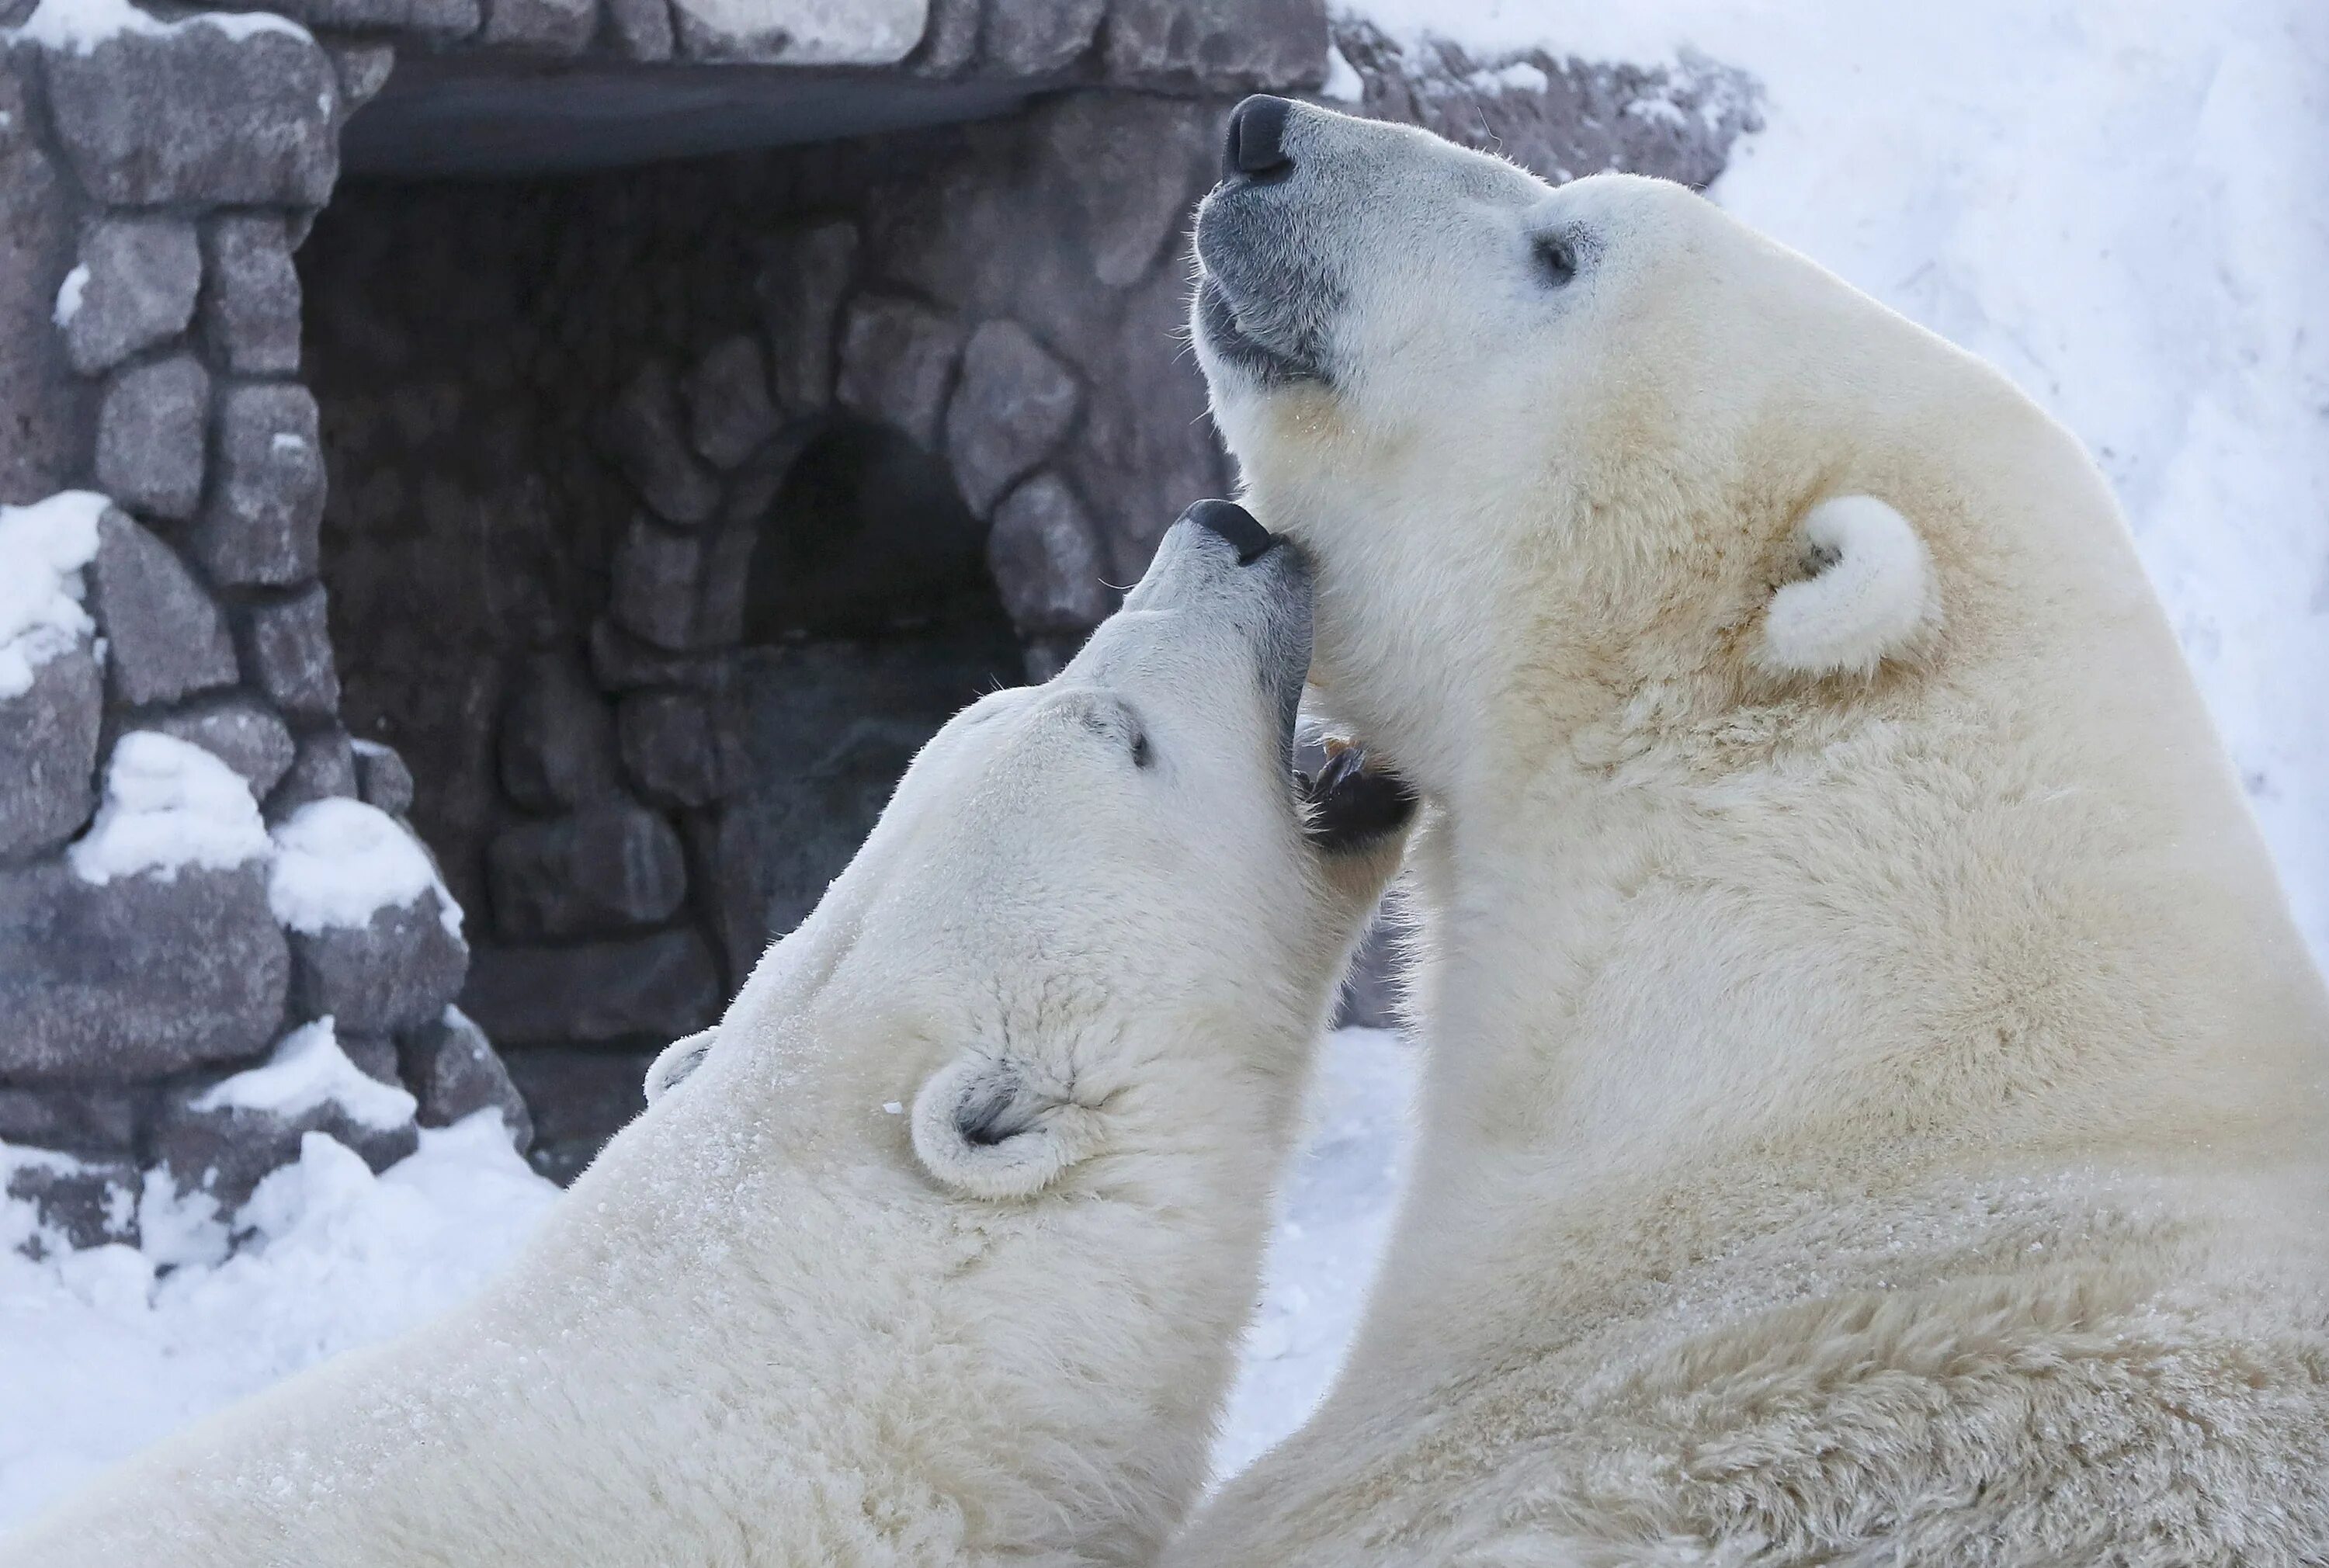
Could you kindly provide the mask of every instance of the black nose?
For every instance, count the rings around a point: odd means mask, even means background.
[[[1198,502],[1183,512],[1183,520],[1195,522],[1227,540],[1237,549],[1240,565],[1249,565],[1280,542],[1242,507],[1224,500],[1212,499]]]
[[[1287,99],[1267,95],[1252,95],[1239,104],[1228,120],[1221,178],[1225,181],[1240,175],[1261,179],[1291,169],[1291,160],[1284,150],[1284,133],[1293,104]]]

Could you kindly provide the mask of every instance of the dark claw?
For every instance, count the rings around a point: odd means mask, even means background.
[[[1353,746],[1330,756],[1315,778],[1302,778],[1299,784],[1309,806],[1307,831],[1312,840],[1331,852],[1364,848],[1403,828],[1414,813],[1418,798],[1402,779],[1386,771],[1367,772],[1363,750]]]

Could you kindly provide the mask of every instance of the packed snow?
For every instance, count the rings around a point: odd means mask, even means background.
[[[326,1103],[335,1103],[358,1123],[380,1129],[395,1129],[413,1120],[418,1102],[404,1089],[375,1079],[360,1069],[338,1044],[332,1017],[326,1016],[294,1029],[279,1041],[267,1062],[221,1081],[193,1102],[194,1110],[248,1110],[270,1113],[288,1121]]]
[[[438,891],[439,916],[450,934],[460,936],[461,913],[424,848],[403,824],[375,807],[345,798],[325,798],[300,806],[274,831],[269,895],[275,918],[288,928],[312,934],[332,926],[362,927],[381,909],[408,906],[433,888]]]
[[[1623,7],[1567,0],[1370,0],[1363,10],[1393,33],[1451,33],[1493,71],[1496,54],[1534,48],[1648,63],[1699,52],[1759,75],[1768,130],[1743,146],[1713,194],[1733,211],[2004,369],[2088,441],[2128,506],[2136,536],[2249,785],[2310,940],[2329,951],[2329,26],[2316,0],[2238,0],[2200,8],[2157,0],[2037,7],[2004,0],[1865,6],[1837,0],[1651,0]],[[512,1153],[490,1111],[445,1132],[423,1132],[421,1151],[379,1178],[327,1137],[310,1135],[300,1163],[268,1178],[241,1216],[254,1240],[230,1259],[207,1197],[150,1195],[140,1213],[143,1247],[18,1256],[33,1225],[27,1205],[0,1202],[0,1528],[107,1463],[201,1413],[332,1353],[401,1330],[470,1291],[530,1231],[555,1193]],[[1217,1460],[1231,1472],[1299,1422],[1334,1375],[1384,1235],[1400,1181],[1413,1051],[1390,1036],[1347,1032],[1330,1043]],[[29,616],[0,511],[0,694],[25,629],[77,624],[79,586],[46,554],[38,600],[61,621]],[[127,10],[116,0],[46,0],[27,28],[53,14]],[[1354,97],[1355,73],[1339,60],[1330,86]]]
[[[67,327],[78,315],[81,307],[85,292],[91,277],[90,268],[82,262],[69,270],[61,283],[52,311],[52,324],[61,329]]]
[[[268,856],[271,843],[247,782],[213,754],[189,742],[153,731],[131,731],[117,740],[106,768],[104,795],[90,831],[69,848],[68,858],[80,878],[101,885],[121,876],[151,875],[167,882],[186,866],[224,869]]]
[[[179,21],[164,22],[125,0],[42,0],[29,17],[14,28],[0,29],[0,39],[20,39],[54,51],[86,56],[108,40],[127,34],[162,36],[193,24],[212,27],[237,42],[265,33],[284,33],[304,41],[313,41],[306,29],[282,16],[261,12],[200,13]]]
[[[96,556],[99,541],[98,521],[109,503],[105,496],[90,492],[63,492],[28,506],[0,506],[0,702],[28,691],[39,668],[92,634],[95,626],[82,604],[87,589],[81,571]]]

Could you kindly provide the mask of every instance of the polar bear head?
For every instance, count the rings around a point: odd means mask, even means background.
[[[947,1188],[980,1199],[1026,1197],[1089,1166],[1124,1175],[1169,1145],[1183,1152],[1251,1136],[1255,1103],[1275,1119],[1290,1104],[1352,947],[1399,859],[1410,803],[1403,786],[1343,756],[1315,781],[1291,772],[1296,715],[1311,650],[1311,570],[1302,552],[1228,502],[1203,502],[1174,527],[1122,608],[1049,683],[988,694],[949,722],[918,756],[858,856],[797,931],[771,949],[718,1028],[672,1046],[649,1075],[649,1096],[767,1103],[794,1153],[867,1133]]]
[[[1850,700],[1931,658],[1942,639],[1949,540],[1963,491],[1932,457],[1966,443],[1918,438],[1940,411],[1994,424],[2011,392],[1984,377],[1985,403],[1963,399],[1969,361],[1676,184],[1604,174],[1555,188],[1512,164],[1416,130],[1260,98],[1233,115],[1221,183],[1200,208],[1193,327],[1217,420],[1239,459],[1257,512],[1312,547],[1320,569],[1318,680],[1410,777],[1513,743],[1479,706],[1480,671],[1531,665],[1533,690],[1595,688],[1691,700]]]

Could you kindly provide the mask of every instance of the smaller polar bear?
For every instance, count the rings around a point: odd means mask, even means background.
[[[1197,351],[1255,512],[1312,552],[1319,688],[1435,809],[1410,859],[1426,934],[1416,1005],[1429,1062],[1414,1176],[1365,1321],[1337,1386],[1305,1430],[1234,1480],[1173,1550],[1179,1564],[1336,1568],[1349,1564],[2288,1568],[2329,1563],[2329,1002],[2115,503],[2079,444],[1994,372],[1672,183],[1602,174],[1559,187],[1420,132],[1259,98],[1232,116],[1225,177],[1198,216]]]
[[[577,1183],[510,1272],[473,1304],[398,1341],[344,1357],[194,1429],[103,1479],[0,1551],[19,1568],[404,1564],[1064,1564],[1146,1562],[1193,1501],[1257,1279],[1269,1192],[1338,976],[1401,850],[1408,797],[1345,758],[1307,793],[1288,785],[1294,717],[1309,655],[1310,577],[1302,556],[1218,502],[1177,523],[1122,610],[1050,684],[988,695],[950,722],[918,756],[861,852],[802,926],[768,953],[716,1029],[667,1051],[650,1078],[655,1101]]]

